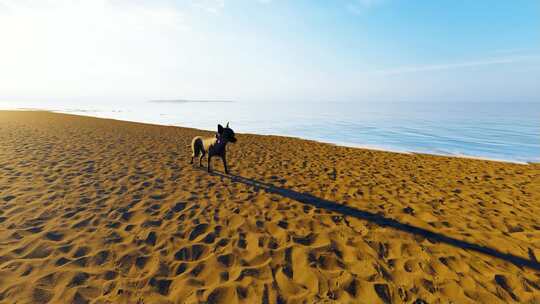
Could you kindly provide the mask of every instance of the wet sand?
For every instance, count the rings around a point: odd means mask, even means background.
[[[0,111],[0,303],[450,303],[498,303],[517,302],[540,303],[540,164],[524,165],[462,158],[396,153],[343,147],[286,137],[238,134],[239,143],[228,147],[229,176],[224,174],[221,161],[215,158],[213,175],[190,164],[190,138],[212,132],[44,112]]]

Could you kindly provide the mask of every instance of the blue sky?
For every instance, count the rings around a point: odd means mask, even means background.
[[[337,0],[333,1],[281,0],[130,1],[124,0],[0,0],[0,35],[3,39],[0,51],[0,100],[69,99],[92,100],[174,99],[220,99],[248,101],[346,101],[363,102],[396,101],[454,102],[540,102],[540,0],[415,1],[395,0]]]

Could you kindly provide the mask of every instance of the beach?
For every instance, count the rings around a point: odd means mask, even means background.
[[[213,136],[212,132],[180,127],[164,126],[39,111],[0,111],[0,303],[450,303],[498,303],[517,302],[540,303],[540,164],[518,164],[465,158],[399,153],[345,147],[288,137],[237,134],[238,142],[226,148],[230,175],[224,174],[220,159],[213,160],[214,174],[191,164],[190,140],[197,135]]]

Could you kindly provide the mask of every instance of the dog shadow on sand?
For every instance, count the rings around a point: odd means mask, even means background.
[[[211,175],[230,179],[234,182],[242,183],[246,185],[250,186],[294,200],[301,203],[339,213],[345,216],[349,216],[368,221],[383,227],[388,227],[411,234],[421,236],[428,239],[433,242],[439,242],[463,249],[473,251],[506,261],[520,267],[524,267],[536,270],[540,270],[540,264],[532,255],[531,260],[508,253],[504,253],[492,248],[476,244],[471,243],[408,224],[402,223],[398,221],[381,215],[347,206],[342,204],[317,197],[310,194],[302,193],[289,189],[275,186],[271,184],[240,176],[236,175],[213,171]]]

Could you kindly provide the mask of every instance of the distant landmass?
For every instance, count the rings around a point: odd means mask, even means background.
[[[202,100],[182,99],[163,99],[161,100],[150,100],[150,102],[157,103],[232,103],[235,101],[229,100]]]

